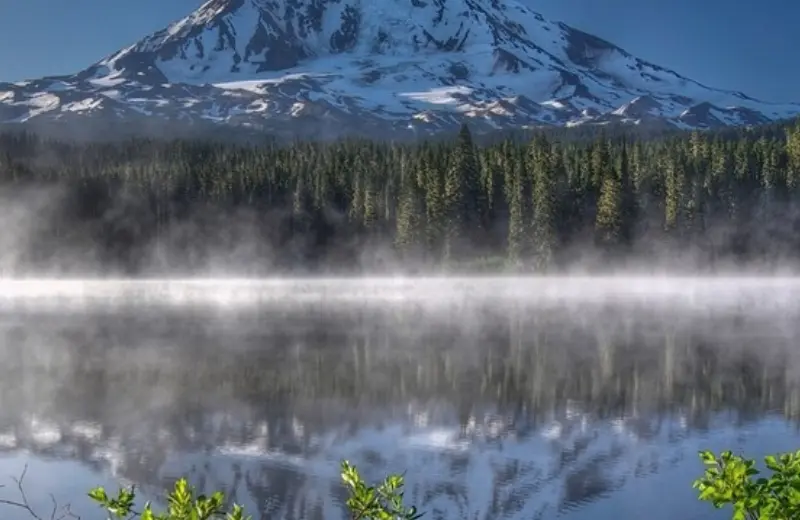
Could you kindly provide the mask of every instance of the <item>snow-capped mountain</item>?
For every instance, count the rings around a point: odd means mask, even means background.
[[[121,123],[128,128],[189,123],[248,128],[291,137],[330,137],[345,134],[414,136],[455,128],[466,120],[477,130],[553,125],[600,124],[614,122],[696,128],[759,124],[800,115],[800,104],[776,104],[755,100],[741,93],[710,88],[677,73],[642,60],[608,42],[544,17],[512,0],[209,0],[194,13],[71,76],[51,77],[16,83],[0,83],[0,123],[88,123]]]

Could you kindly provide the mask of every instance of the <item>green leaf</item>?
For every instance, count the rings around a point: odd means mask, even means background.
[[[765,465],[770,469],[774,471],[780,471],[780,465],[776,457],[772,455],[770,455],[765,457]]]
[[[97,487],[89,491],[88,496],[95,501],[103,505],[107,504],[109,499],[105,490],[103,487]]]
[[[707,451],[701,451],[700,450],[699,455],[704,464],[716,464],[717,462],[715,455],[710,451],[705,450]]]

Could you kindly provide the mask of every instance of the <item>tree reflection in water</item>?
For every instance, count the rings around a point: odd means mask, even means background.
[[[597,500],[637,500],[625,491],[635,481],[695,462],[694,451],[707,436],[721,428],[745,428],[773,416],[795,421],[800,413],[796,313],[769,316],[757,313],[598,303],[581,307],[483,304],[477,301],[431,310],[420,304],[328,307],[286,309],[274,304],[228,314],[175,308],[82,311],[78,314],[6,313],[2,319],[3,362],[0,368],[0,445],[7,453],[29,452],[31,457],[76,460],[138,486],[152,496],[183,474],[203,490],[221,489],[261,518],[322,518],[340,510],[343,496],[337,481],[339,458],[351,458],[371,480],[389,471],[408,471],[408,499],[436,518],[546,518],[575,516]]]

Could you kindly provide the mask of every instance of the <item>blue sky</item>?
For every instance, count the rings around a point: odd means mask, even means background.
[[[544,15],[607,39],[638,56],[712,86],[743,91],[752,96],[774,101],[800,101],[800,0],[523,0]],[[75,71],[190,12],[200,4],[200,0],[0,0],[0,82]]]

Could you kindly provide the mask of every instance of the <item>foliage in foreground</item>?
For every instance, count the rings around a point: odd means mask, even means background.
[[[209,520],[213,518],[224,518],[228,520],[251,520],[250,516],[246,515],[241,505],[233,504],[230,509],[226,509],[224,493],[216,492],[210,496],[196,495],[194,490],[184,478],[175,483],[173,490],[167,496],[168,505],[166,511],[158,513],[153,511],[152,505],[148,502],[140,513],[134,510],[135,492],[133,488],[119,490],[116,496],[110,497],[104,488],[98,487],[89,492],[89,497],[105,509],[111,519],[126,520],[139,517],[143,520]],[[400,475],[391,475],[375,487],[366,483],[356,468],[347,461],[341,463],[341,478],[349,493],[346,503],[352,520],[418,520],[422,515],[418,513],[415,507],[406,507],[403,502],[404,477]]]
[[[800,451],[775,456],[771,455],[764,458],[765,465],[772,473],[766,477],[757,477],[762,474],[755,466],[755,461],[725,451],[718,456],[709,451],[702,451],[699,456],[707,467],[703,477],[695,481],[693,487],[698,490],[700,500],[709,502],[718,509],[730,504],[733,508],[733,520],[787,520],[800,518]]]

